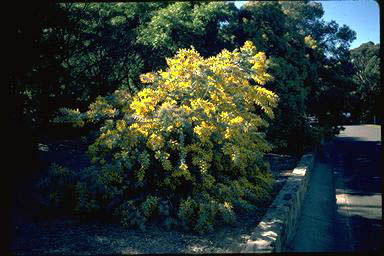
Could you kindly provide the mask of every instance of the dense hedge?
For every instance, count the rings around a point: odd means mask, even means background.
[[[260,111],[266,116],[273,119],[273,109],[277,103],[277,95],[261,86],[271,78],[265,71],[266,54],[257,51],[254,45],[248,41],[240,48],[232,52],[224,50],[216,56],[204,59],[195,49],[179,50],[175,57],[167,59],[168,69],[141,75],[140,80],[149,86],[132,97],[126,90],[118,90],[108,97],[98,97],[85,114],[77,110],[62,109],[63,115],[55,120],[59,122],[72,122],[77,126],[83,126],[84,122],[101,123],[100,135],[87,151],[94,166],[82,171],[81,177],[75,186],[76,202],[75,210],[82,213],[109,212],[118,217],[124,225],[144,227],[144,223],[151,219],[162,219],[167,227],[174,225],[201,232],[210,231],[218,223],[233,223],[236,219],[236,212],[254,209],[263,204],[269,198],[272,180],[262,159],[263,154],[272,148],[265,140],[262,128],[269,124],[255,112]]]

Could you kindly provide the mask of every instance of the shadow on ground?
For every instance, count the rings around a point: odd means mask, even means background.
[[[381,148],[381,142],[377,136],[374,136],[372,131],[368,131],[360,136],[339,136],[334,141],[335,149],[334,151],[333,162],[335,177],[335,185],[336,195],[339,199],[336,206],[336,219],[340,222],[335,225],[336,240],[340,243],[336,243],[336,251],[344,251],[348,248],[356,252],[380,251],[384,250],[384,243],[382,233],[382,188],[381,184],[382,178],[381,172],[382,166],[382,160],[380,156]],[[343,246],[342,243],[348,243],[349,247]]]

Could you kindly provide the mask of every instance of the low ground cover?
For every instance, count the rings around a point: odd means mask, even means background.
[[[25,196],[20,198],[20,202],[15,208],[12,215],[13,219],[14,238],[12,240],[12,251],[18,255],[28,255],[32,253],[43,254],[49,253],[60,254],[125,254],[148,253],[230,253],[239,252],[241,244],[245,242],[259,222],[268,207],[269,203],[259,212],[252,215],[241,215],[241,225],[221,227],[214,232],[201,235],[194,233],[174,230],[168,231],[156,225],[151,225],[144,231],[137,229],[123,227],[116,222],[105,220],[88,220],[80,219],[74,216],[69,216],[62,212],[49,215],[45,214],[37,206],[36,190],[31,186],[29,191],[22,191]],[[85,166],[91,164],[85,152],[90,139],[84,138],[82,139],[42,141],[39,153],[39,157],[46,169],[40,172],[42,176],[46,170],[53,162],[73,168]],[[289,174],[296,165],[298,158],[286,155],[267,154],[264,159],[270,163],[270,170],[274,178],[273,193],[271,201],[280,190]]]

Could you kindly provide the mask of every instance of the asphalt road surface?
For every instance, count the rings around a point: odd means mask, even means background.
[[[382,163],[381,150],[381,126],[367,125],[347,126],[334,140],[325,144],[322,150],[318,153],[307,194],[303,204],[302,212],[298,221],[298,228],[294,240],[289,251],[302,252],[384,252],[384,245],[382,226],[382,183],[381,167]]]

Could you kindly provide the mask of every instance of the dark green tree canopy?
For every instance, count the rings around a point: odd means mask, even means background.
[[[214,56],[223,49],[233,50],[249,39],[255,44],[258,50],[266,52],[268,59],[268,71],[274,79],[265,86],[279,94],[281,100],[276,111],[276,118],[266,131],[270,140],[276,145],[276,149],[292,150],[310,139],[300,134],[313,134],[313,129],[307,124],[306,117],[312,115],[318,117],[324,127],[331,127],[339,123],[341,114],[351,104],[350,92],[355,90],[351,84],[352,74],[361,68],[357,63],[351,64],[349,46],[357,35],[348,27],[338,25],[335,21],[327,22],[322,19],[324,12],[321,3],[306,1],[249,1],[238,10],[232,2],[166,2],[80,3],[54,3],[37,5],[30,9],[31,14],[26,10],[19,16],[27,16],[36,22],[26,22],[18,18],[13,29],[20,40],[15,41],[21,50],[16,54],[20,64],[14,65],[9,75],[11,88],[19,119],[25,120],[29,127],[43,127],[48,128],[59,107],[77,107],[83,111],[100,95],[104,96],[121,87],[134,94],[144,86],[139,79],[139,74],[165,68],[165,58],[175,55],[178,49],[192,46],[205,57]],[[364,61],[372,66],[376,60]],[[22,60],[26,52],[31,56]],[[31,46],[34,50],[27,50],[26,45]],[[297,142],[298,137],[303,138],[303,142]],[[323,105],[324,101],[335,103]]]
[[[355,102],[353,106],[353,111],[357,118],[362,119],[367,122],[372,122],[373,117],[379,115],[379,108],[380,110],[379,102],[381,97],[380,74],[380,44],[375,44],[372,42],[367,42],[350,51],[354,70],[355,70],[355,75],[353,76],[354,88],[352,92]]]

